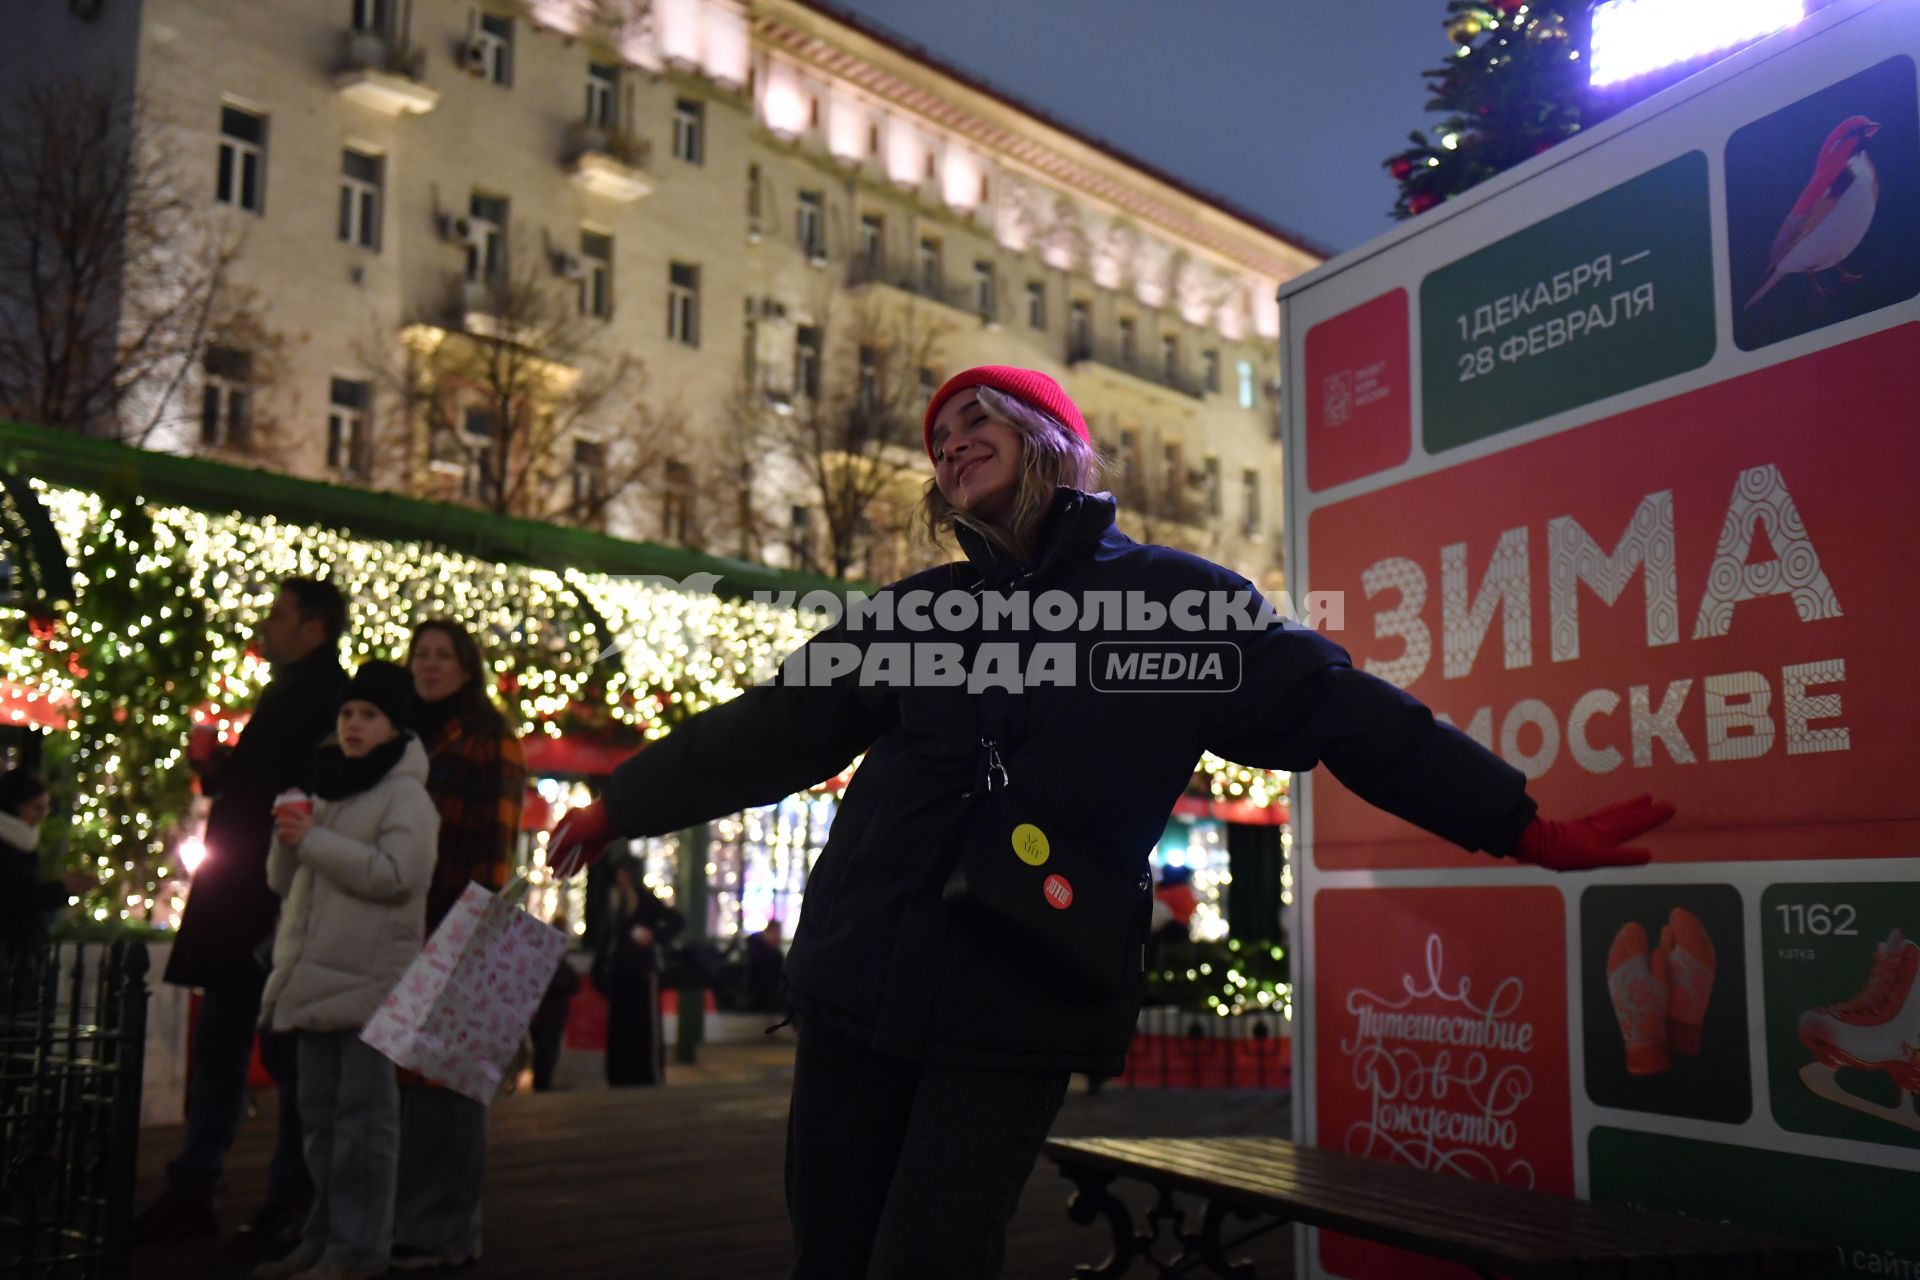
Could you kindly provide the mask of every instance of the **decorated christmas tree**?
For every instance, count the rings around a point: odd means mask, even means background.
[[[1428,71],[1429,110],[1444,116],[1429,132],[1409,134],[1413,145],[1384,162],[1400,188],[1393,213],[1400,218],[1412,217],[1565,140],[1581,129],[1587,74],[1582,61],[1587,7],[1583,0],[1448,0],[1445,26],[1454,51],[1446,65]]]

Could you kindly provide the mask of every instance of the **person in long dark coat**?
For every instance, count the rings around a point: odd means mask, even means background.
[[[195,872],[165,973],[167,983],[202,989],[188,1092],[185,1144],[167,1168],[167,1190],[134,1221],[135,1237],[148,1240],[210,1234],[218,1230],[213,1201],[245,1105],[246,1083],[279,902],[265,879],[275,795],[303,784],[315,747],[333,730],[339,693],[348,679],[339,662],[339,643],[347,627],[347,605],[337,588],[323,580],[285,579],[255,637],[259,654],[273,667],[273,679],[262,693],[229,755],[200,767],[201,786],[213,798],[205,833],[206,857]],[[304,1221],[312,1190],[302,1150],[293,1041],[285,1035],[262,1033],[260,1051],[277,1087],[279,1132],[268,1175],[267,1200],[246,1231],[264,1248],[290,1248]]]
[[[1673,815],[1644,796],[1571,823],[1539,818],[1522,774],[1395,687],[1356,668],[1332,640],[1274,616],[1240,574],[1172,548],[1137,543],[1117,528],[1115,499],[1095,490],[1096,460],[1083,415],[1055,380],[1037,371],[986,365],[959,373],[931,397],[923,427],[933,474],[922,511],[930,527],[959,541],[967,560],[918,573],[809,641],[776,678],[689,719],[615,770],[599,803],[566,816],[548,846],[558,872],[598,857],[614,839],[653,836],[775,800],[834,776],[863,753],[811,876],[784,977],[799,1032],[785,1166],[797,1280],[987,1280],[1001,1273],[1006,1227],[1074,1071],[1118,1074],[1137,1025],[1141,973],[1096,991],[1021,948],[996,921],[945,899],[945,887],[976,797],[1002,791],[1047,822],[1052,856],[1120,892],[1081,895],[1107,905],[1082,938],[1136,956],[1148,922],[1148,859],[1204,751],[1263,769],[1328,769],[1363,799],[1461,846],[1558,870],[1643,863],[1651,854],[1624,843]],[[1098,687],[1098,652],[1123,640],[1181,654],[1201,640],[1231,659],[1232,676],[1148,696]],[[1042,900],[1067,920],[1078,899],[1055,871]],[[1032,841],[992,851],[1029,862]],[[1066,604],[1068,631],[1045,625]],[[1030,623],[999,612],[1025,602]]]
[[[605,1068],[608,1085],[656,1085],[665,1083],[665,1044],[660,1003],[663,948],[684,930],[684,916],[660,900],[640,879],[630,863],[616,867],[608,931],[596,956],[591,977],[609,1004]]]

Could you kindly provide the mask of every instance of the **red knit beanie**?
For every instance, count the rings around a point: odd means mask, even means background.
[[[927,451],[931,457],[931,434],[936,416],[945,403],[964,388],[986,386],[1018,398],[1051,415],[1082,440],[1090,443],[1090,435],[1082,414],[1057,381],[1038,371],[1008,366],[988,365],[967,369],[952,376],[933,395],[925,413],[923,437]]]

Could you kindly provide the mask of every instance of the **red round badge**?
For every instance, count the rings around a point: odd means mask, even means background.
[[[1047,877],[1043,885],[1043,893],[1048,904],[1056,909],[1064,910],[1071,906],[1073,899],[1073,891],[1067,879],[1059,874],[1054,874]]]

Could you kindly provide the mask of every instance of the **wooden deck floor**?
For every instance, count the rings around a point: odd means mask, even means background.
[[[791,1044],[709,1045],[698,1068],[674,1068],[669,1088],[612,1090],[594,1086],[592,1062],[565,1063],[560,1092],[503,1098],[494,1107],[484,1261],[460,1277],[583,1280],[786,1280],[790,1258],[781,1184],[783,1134]],[[1270,1092],[1114,1090],[1088,1097],[1077,1085],[1053,1131],[1058,1135],[1285,1134],[1289,1120],[1284,1096]],[[1064,1214],[1068,1186],[1044,1161],[1029,1183],[1009,1236],[1008,1280],[1070,1280],[1075,1264],[1105,1257],[1104,1229],[1073,1225]],[[224,1239],[140,1250],[134,1258],[134,1280],[241,1280],[257,1260],[239,1253]],[[246,1122],[231,1162],[224,1216],[237,1226],[254,1209],[271,1137],[271,1116],[263,1113]],[[145,1130],[140,1162],[142,1202],[159,1190],[163,1165],[178,1144],[178,1129]],[[1264,1280],[1290,1277],[1290,1239],[1280,1231],[1247,1248]]]

